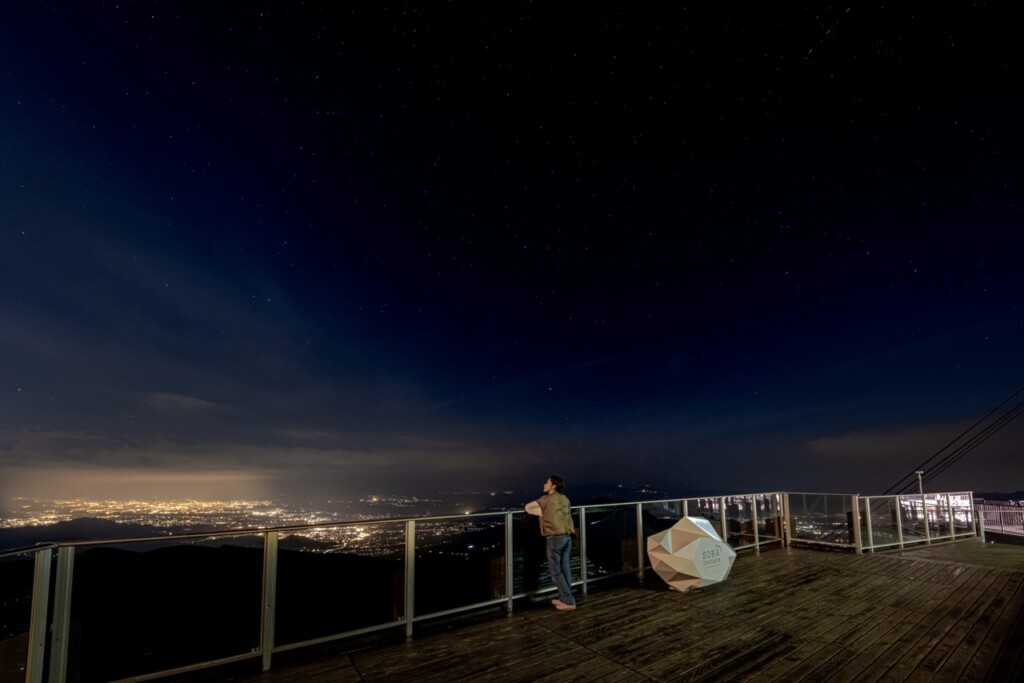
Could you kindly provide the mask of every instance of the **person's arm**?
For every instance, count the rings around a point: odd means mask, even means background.
[[[537,501],[532,501],[527,503],[525,507],[525,511],[529,514],[537,516],[542,516],[542,509]]]

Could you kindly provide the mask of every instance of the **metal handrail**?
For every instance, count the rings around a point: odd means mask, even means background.
[[[48,549],[54,549],[58,547],[57,543],[49,542],[44,543],[39,543],[34,545],[0,551],[0,559],[10,556],[12,556],[37,552]]]

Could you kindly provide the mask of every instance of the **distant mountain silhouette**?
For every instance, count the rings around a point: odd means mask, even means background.
[[[975,492],[975,497],[979,498],[983,498],[987,500],[1024,500],[1024,491],[1019,490],[1011,493],[983,492]]]
[[[658,490],[652,489],[650,485],[631,483],[622,485],[603,482],[569,485],[566,489],[566,493],[574,505],[599,504],[610,502],[632,502],[646,500],[654,500],[686,497],[691,498],[712,495],[712,493],[697,491]],[[718,496],[723,495],[721,491],[715,491],[713,495]],[[535,498],[543,494],[539,489]]]

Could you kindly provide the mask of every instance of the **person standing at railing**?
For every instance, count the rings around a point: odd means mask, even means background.
[[[570,501],[564,494],[564,481],[558,475],[552,475],[543,486],[544,496],[527,504],[525,508],[527,513],[540,517],[540,532],[545,538],[547,559],[552,580],[558,592],[558,598],[551,600],[556,609],[563,611],[576,610],[576,602],[572,592],[572,582],[570,564],[572,545],[572,535],[576,532],[570,510]]]

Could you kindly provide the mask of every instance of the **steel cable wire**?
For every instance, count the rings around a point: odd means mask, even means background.
[[[914,488],[914,477],[917,471],[921,471],[930,463],[992,416],[1024,391],[1024,385],[1016,391],[957,436],[909,473],[902,477],[881,495],[888,495],[899,489],[898,493],[904,493]],[[1010,413],[1016,411],[1012,417],[1016,417],[1024,401],[1023,401],[1006,412]],[[1001,421],[1007,415],[1005,414],[996,420]],[[945,462],[951,454],[939,462]],[[902,483],[909,479],[909,484]],[[983,441],[992,435],[988,434]],[[981,432],[986,433],[987,428]],[[954,453],[960,448],[959,446]]]

